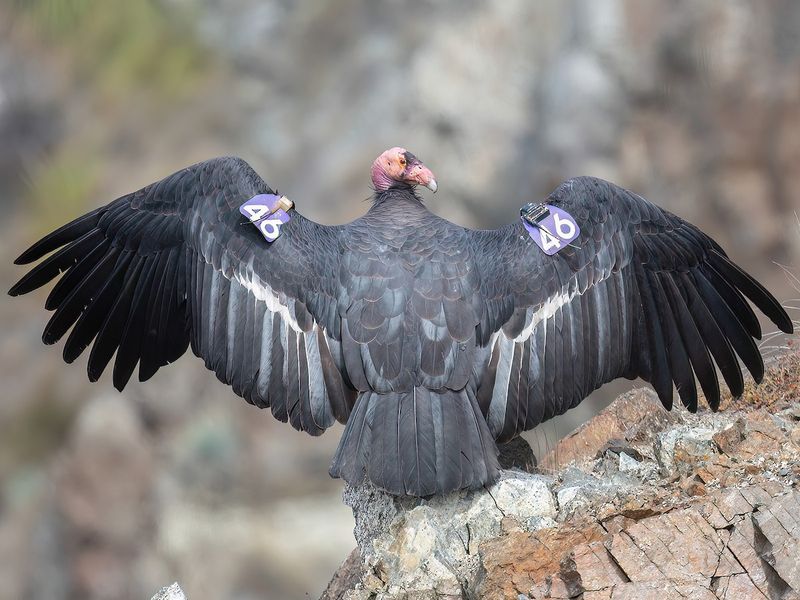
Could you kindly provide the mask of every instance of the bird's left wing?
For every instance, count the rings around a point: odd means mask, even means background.
[[[290,209],[290,218],[271,245],[239,211],[241,205],[255,195],[274,192],[241,158],[225,157],[200,163],[88,213],[44,237],[18,258],[16,264],[28,264],[52,252],[9,291],[12,296],[29,292],[62,275],[47,298],[46,309],[55,311],[44,331],[43,342],[53,344],[72,328],[64,347],[64,360],[71,363],[93,342],[88,362],[89,379],[97,380],[116,352],[112,382],[120,390],[127,384],[138,362],[142,382],[184,353],[189,346],[219,378],[250,403],[263,407],[271,406],[274,416],[312,434],[320,433],[337,419],[345,422],[354,401],[353,390],[342,380],[334,359],[338,336],[335,302],[339,228],[318,225]]]
[[[575,406],[597,387],[618,377],[640,377],[652,384],[666,408],[671,406],[673,382],[683,403],[693,412],[697,407],[696,376],[712,409],[718,407],[720,394],[715,362],[734,396],[742,394],[743,382],[737,354],[757,381],[763,376],[763,360],[753,339],[761,336],[760,325],[746,297],[784,331],[792,332],[792,323],[785,311],[767,290],[730,260],[718,244],[694,226],[630,192],[600,179],[584,177],[566,181],[549,196],[546,203],[566,211],[563,233],[570,234],[569,215],[580,229],[580,235],[570,243],[544,236],[544,249],[562,248],[550,256],[532,238],[520,220],[496,231],[473,231],[471,245],[481,276],[482,313],[477,336],[485,349],[476,367],[480,377],[478,397],[496,439],[505,440]]]

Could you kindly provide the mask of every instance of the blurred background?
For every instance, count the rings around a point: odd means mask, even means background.
[[[128,2],[93,0],[0,0],[0,279],[5,290],[24,272],[10,263],[31,241],[77,215],[197,161],[222,154],[242,155],[268,182],[295,200],[306,216],[324,223],[345,223],[368,209],[370,163],[382,149],[401,144],[419,155],[436,174],[441,190],[428,204],[433,211],[465,226],[489,228],[512,221],[520,204],[541,199],[563,179],[584,173],[614,180],[699,225],[727,248],[734,259],[787,301],[800,295],[779,265],[800,266],[797,212],[800,207],[800,4],[795,0],[557,0],[496,2],[339,0],[303,3],[254,0],[155,0]],[[326,475],[340,427],[315,440],[242,402],[190,356],[144,384],[132,383],[121,396],[106,377],[92,386],[85,379],[85,359],[68,368],[60,360],[60,349],[41,346],[44,292],[0,303],[0,599],[143,599],[177,578],[191,599],[315,598],[354,545],[351,512],[340,501],[342,484]],[[528,437],[539,452],[589,416],[625,386],[615,385]]]

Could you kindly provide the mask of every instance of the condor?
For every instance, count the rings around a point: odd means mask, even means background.
[[[298,429],[316,436],[337,421],[347,424],[329,472],[355,485],[365,480],[395,495],[424,496],[485,485],[498,478],[497,446],[580,403],[593,390],[617,377],[641,378],[652,384],[665,407],[672,406],[673,384],[687,409],[697,410],[697,380],[712,410],[719,406],[717,366],[734,397],[744,390],[740,358],[757,382],[763,377],[763,360],[754,341],[762,332],[749,300],[784,332],[792,332],[792,321],[771,293],[731,261],[719,245],[697,228],[629,191],[595,178],[581,177],[562,183],[545,202],[570,218],[569,229],[580,234],[562,246],[549,231],[547,251],[535,241],[536,222],[519,219],[497,230],[469,230],[428,212],[414,187],[438,188],[432,172],[407,150],[395,147],[378,156],[371,168],[374,202],[365,216],[343,226],[319,226],[289,207],[271,244],[239,209],[252,198],[275,192],[240,158],[219,158],[195,165],[84,215],[41,239],[15,261],[25,265],[48,255],[9,291],[14,296],[32,291],[60,275],[45,304],[53,313],[42,338],[50,345],[70,331],[62,354],[71,363],[91,344],[87,375],[96,381],[114,356],[113,384],[122,391],[137,366],[142,382],[190,349],[238,395]]]

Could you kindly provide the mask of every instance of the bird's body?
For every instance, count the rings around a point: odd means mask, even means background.
[[[671,407],[673,382],[687,408],[697,409],[696,376],[712,409],[720,402],[715,362],[734,395],[742,394],[742,377],[737,354],[758,381],[764,367],[754,341],[761,328],[745,296],[786,332],[793,327],[785,312],[768,292],[727,258],[719,246],[695,227],[626,190],[594,178],[579,178],[563,183],[547,202],[568,212],[580,227],[580,236],[550,257],[534,242],[520,219],[494,231],[471,231],[431,214],[413,190],[416,183],[437,189],[432,174],[411,153],[392,148],[373,163],[374,203],[366,215],[349,224],[332,227],[315,224],[294,211],[275,242],[269,245],[237,209],[251,197],[273,192],[240,158],[217,159],[188,168],[80,218],[41,240],[17,260],[25,264],[61,247],[11,289],[12,295],[28,292],[66,271],[47,299],[47,307],[56,311],[43,336],[46,343],[57,341],[74,324],[63,353],[69,363],[93,342],[88,369],[91,380],[97,379],[116,351],[113,383],[122,390],[138,362],[141,381],[182,354],[188,346],[238,395],[315,436],[337,421],[347,423],[330,472],[354,484],[366,480],[393,493],[420,496],[482,486],[499,474],[496,441],[506,441],[577,404],[594,389],[616,377],[642,377],[653,385],[666,407]]]

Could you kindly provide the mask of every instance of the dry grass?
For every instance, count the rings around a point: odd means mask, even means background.
[[[728,410],[772,407],[778,409],[782,408],[790,403],[800,401],[800,349],[794,340],[789,339],[784,353],[776,357],[767,368],[762,382],[758,385],[751,379],[746,380],[744,393],[740,399],[733,399],[727,391],[721,401],[721,410]]]

